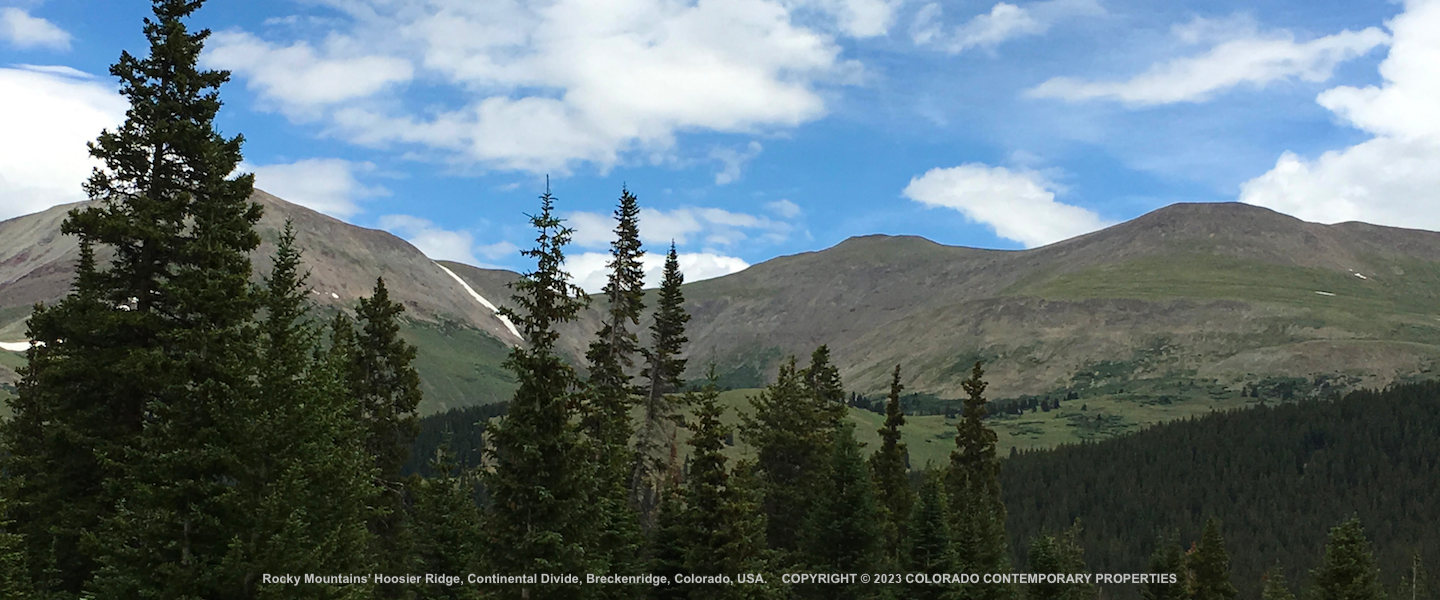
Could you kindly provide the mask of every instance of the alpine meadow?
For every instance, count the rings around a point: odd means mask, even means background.
[[[912,0],[133,0],[1,2],[0,132],[0,599],[1049,600],[1440,600],[1440,338],[1440,0],[1404,0],[1377,7],[1286,1],[1164,6],[1120,0],[1043,0],[968,6]]]

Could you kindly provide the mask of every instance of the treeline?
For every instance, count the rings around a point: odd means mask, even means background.
[[[1095,570],[1123,572],[1146,564],[1160,537],[1197,540],[1206,518],[1219,518],[1231,545],[1236,585],[1245,597],[1259,597],[1265,571],[1278,567],[1283,576],[1303,589],[1316,583],[1309,574],[1322,555],[1330,526],[1356,516],[1376,542],[1375,556],[1390,590],[1405,589],[1395,597],[1412,598],[1408,585],[1416,565],[1435,565],[1440,553],[1440,381],[1395,386],[1383,391],[1356,391],[1332,401],[1316,400],[1219,413],[1161,425],[1113,440],[1021,453],[1003,462],[1003,477],[1012,545],[1043,532],[1061,529],[1078,519],[1084,527],[1076,539]],[[1139,590],[1118,586],[1106,595],[1133,599]]]

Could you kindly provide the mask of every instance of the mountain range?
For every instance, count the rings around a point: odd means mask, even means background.
[[[825,250],[775,258],[730,275],[685,285],[691,377],[713,361],[728,387],[759,387],[791,353],[805,359],[817,345],[828,344],[848,388],[868,395],[885,391],[894,365],[901,363],[908,391],[954,399],[975,360],[984,361],[992,398],[1063,394],[1079,390],[1160,397],[1189,389],[1278,390],[1293,395],[1384,384],[1427,375],[1440,359],[1440,233],[1353,223],[1318,225],[1245,204],[1174,204],[1125,223],[1035,249],[1016,251],[945,246],[919,237],[876,235],[852,238]],[[413,246],[388,232],[357,227],[259,191],[254,197],[266,210],[259,228],[264,241],[253,257],[258,272],[267,271],[279,231],[288,220],[297,231],[320,316],[353,307],[381,275],[407,313],[404,335],[418,347],[425,413],[506,399],[514,382],[499,365],[520,336],[494,309],[511,305],[509,284],[518,273],[430,259]],[[0,342],[11,348],[24,340],[26,318],[35,302],[55,302],[66,293],[78,250],[76,240],[59,232],[70,205],[0,222]],[[596,298],[590,310],[562,330],[561,348],[577,365],[600,321],[601,300]],[[12,386],[22,353],[0,350],[0,385]]]

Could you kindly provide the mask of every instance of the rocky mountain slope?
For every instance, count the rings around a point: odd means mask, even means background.
[[[908,389],[953,398],[974,360],[986,360],[992,397],[1058,393],[1076,389],[1158,397],[1196,386],[1231,390],[1277,385],[1295,394],[1383,383],[1427,374],[1440,356],[1440,233],[1349,223],[1321,226],[1244,204],[1177,204],[1095,233],[1021,252],[944,246],[916,237],[879,235],[853,238],[826,250],[776,258],[729,276],[686,285],[692,376],[713,359],[731,386],[763,385],[786,354],[805,356],[818,344],[829,344],[849,387],[860,392],[881,392],[895,363],[904,364]],[[255,265],[265,271],[279,229],[287,218],[295,224],[322,312],[348,308],[382,276],[410,316],[405,335],[421,348],[419,366],[427,395],[424,412],[507,397],[514,385],[499,364],[518,336],[492,309],[507,305],[516,273],[432,260],[390,233],[355,227],[257,191],[256,199],[267,208]],[[68,206],[0,223],[0,343],[21,340],[30,304],[55,301],[65,293],[76,252],[74,239],[58,233]],[[562,333],[565,353],[579,359],[599,323],[597,305]],[[0,360],[0,381],[13,377],[14,353]]]

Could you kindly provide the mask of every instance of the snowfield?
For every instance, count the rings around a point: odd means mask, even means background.
[[[0,349],[13,352],[25,352],[30,347],[30,343],[27,341],[22,341],[18,342],[0,342]]]
[[[523,340],[523,338],[516,327],[505,317],[499,314],[497,307],[475,291],[465,281],[452,271],[440,264],[435,264],[461,285],[465,291],[486,308],[492,311],[495,315],[516,338]]]

